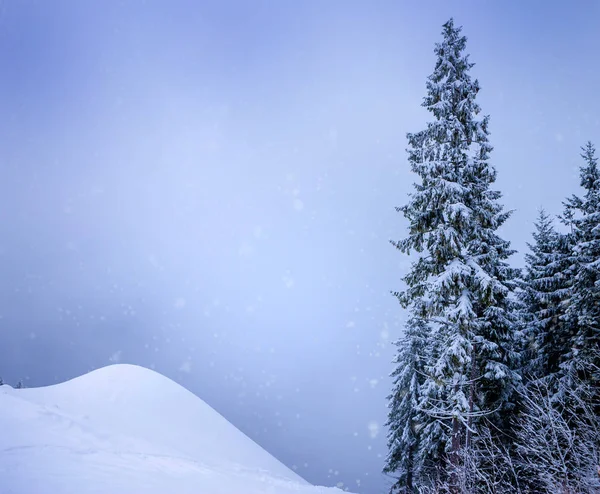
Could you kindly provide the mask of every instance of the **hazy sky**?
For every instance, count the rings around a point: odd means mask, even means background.
[[[23,0],[0,2],[0,374],[9,382],[26,376],[28,386],[51,384],[117,361],[150,366],[192,390],[252,438],[311,482],[330,485],[342,482],[356,492],[385,492],[387,483],[380,473],[385,453],[384,422],[394,339],[400,335],[403,312],[389,292],[398,288],[408,261],[387,242],[405,235],[405,223],[393,207],[404,203],[413,181],[406,159],[406,132],[419,131],[429,117],[420,106],[442,24],[452,15],[469,38],[468,49],[481,84],[480,105],[491,117],[492,158],[507,208],[517,210],[502,232],[520,252],[513,260],[519,266],[539,205],[556,214],[564,197],[578,191],[579,146],[589,139],[600,144],[599,2],[548,2],[281,0],[108,1]]]

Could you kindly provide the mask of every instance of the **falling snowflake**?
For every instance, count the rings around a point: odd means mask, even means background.
[[[180,371],[182,372],[191,373],[192,368],[191,364],[192,365],[190,360],[187,360],[183,362],[179,368]]]
[[[252,256],[254,252],[254,249],[252,245],[248,242],[243,242],[241,246],[240,246],[238,250],[238,254],[240,257],[247,258]]]
[[[109,361],[116,364],[117,362],[118,364],[121,360],[121,356],[122,352],[121,350],[117,350],[119,351],[115,351],[109,358]]]
[[[293,202],[293,206],[296,211],[302,211],[304,208],[304,204],[302,200],[298,198],[295,198]]]
[[[385,325],[384,323],[384,328],[380,333],[380,338],[385,341],[387,341],[389,338],[389,332],[387,322]]]
[[[376,438],[379,433],[380,428],[378,423],[374,421],[371,421],[367,426],[368,431],[369,429],[369,434],[372,439]]]
[[[293,287],[295,282],[293,278],[286,274],[282,278],[282,280],[287,288],[289,289]]]

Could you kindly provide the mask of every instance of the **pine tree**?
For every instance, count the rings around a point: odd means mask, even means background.
[[[506,262],[512,252],[508,242],[500,238],[496,232],[510,216],[498,202],[501,193],[490,189],[496,178],[496,171],[488,162],[492,147],[488,141],[488,116],[477,119],[480,109],[475,100],[480,84],[468,74],[473,65],[465,54],[466,39],[451,18],[443,27],[443,41],[435,46],[436,62],[434,71],[427,81],[427,94],[422,104],[435,118],[424,131],[408,135],[410,168],[421,178],[407,204],[397,209],[410,221],[408,238],[392,243],[404,253],[416,252],[420,256],[404,279],[408,289],[396,294],[403,306],[410,308],[412,314],[436,325],[436,339],[439,356],[426,367],[427,378],[423,384],[425,398],[421,407],[439,428],[451,431],[443,435],[421,435],[419,451],[423,454],[444,448],[448,454],[450,483],[456,491],[456,476],[461,450],[469,440],[470,431],[474,429],[473,417],[483,414],[492,415],[498,425],[506,421],[511,409],[511,395],[519,378],[514,369],[514,301],[511,297],[516,273]],[[427,444],[432,439],[442,444]],[[429,458],[419,458],[424,465]],[[432,431],[434,425],[428,424],[427,430]]]
[[[391,490],[393,492],[414,493],[414,479],[419,475],[422,466],[418,462],[418,435],[424,418],[419,411],[420,393],[420,387],[424,379],[424,367],[430,342],[430,330],[423,319],[416,317],[408,320],[403,337],[396,341],[397,354],[393,362],[397,366],[391,375],[393,379],[393,391],[388,397],[388,420],[386,424],[388,428],[388,453],[383,473],[395,474],[396,480]]]
[[[570,376],[578,375],[579,381],[600,390],[600,174],[593,144],[589,141],[582,149],[582,156],[584,163],[580,170],[580,184],[585,190],[584,197],[572,196],[566,204],[566,208],[571,214],[573,226],[572,273],[572,291],[565,319],[571,328],[570,351],[562,365],[568,385]]]
[[[525,255],[526,265],[522,295],[522,299],[527,317],[525,333],[527,342],[524,353],[524,372],[529,379],[543,379],[555,383],[560,372],[560,364],[568,352],[569,339],[568,328],[563,321],[565,313],[565,302],[568,298],[570,281],[564,272],[569,269],[570,241],[567,235],[561,235],[554,229],[553,222],[549,215],[542,209],[539,213],[533,236],[534,243],[528,245],[530,252]]]

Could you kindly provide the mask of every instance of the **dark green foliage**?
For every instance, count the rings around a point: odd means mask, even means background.
[[[566,304],[570,296],[570,277],[566,275],[570,267],[571,240],[569,235],[560,235],[554,228],[550,216],[542,209],[539,214],[533,235],[534,242],[528,245],[530,252],[525,255],[526,265],[523,287],[521,294],[525,313],[524,330],[525,343],[524,354],[524,374],[529,379],[538,379],[542,378],[556,382],[560,372],[560,366],[569,350],[570,341],[569,328],[565,321]]]

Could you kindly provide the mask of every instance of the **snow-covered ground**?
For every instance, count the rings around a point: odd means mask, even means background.
[[[261,448],[200,399],[166,377],[145,368],[129,365],[112,365],[64,383],[48,387],[17,390],[7,386],[0,387],[0,491],[4,494],[241,494],[267,493],[327,494],[342,493],[339,489],[312,486]]]

